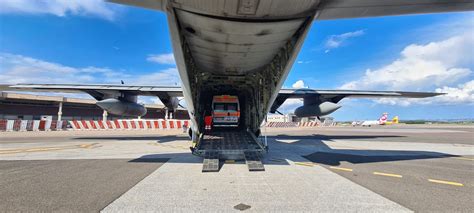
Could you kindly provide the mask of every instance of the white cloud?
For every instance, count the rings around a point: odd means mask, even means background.
[[[148,61],[157,63],[162,64],[175,64],[175,61],[173,53],[169,53],[165,54],[152,54],[148,55],[147,60]]]
[[[440,41],[428,43],[424,45],[416,44],[409,45],[402,50],[399,58],[387,65],[373,71],[368,69],[360,79],[348,82],[340,87],[342,89],[366,89],[395,90],[434,91],[448,94],[431,98],[421,99],[408,99],[386,98],[375,100],[376,103],[393,105],[406,106],[414,104],[472,104],[474,100],[473,90],[474,82],[471,77],[473,72],[471,67],[474,65],[474,61],[472,57],[472,50],[474,47],[474,38],[471,31],[467,31]]]
[[[278,110],[283,113],[287,113],[292,112],[298,107],[303,105],[303,101],[300,99],[287,99],[279,108]],[[301,88],[305,88],[306,86],[303,80],[297,80],[292,86],[292,88],[298,89]]]
[[[144,104],[157,104],[161,105],[163,104],[160,100],[160,99],[156,97],[146,96],[138,96],[137,101],[137,103]]]
[[[94,73],[98,73],[100,74],[113,72],[106,68],[97,68],[93,67],[77,68],[62,65],[33,58],[24,56],[5,53],[0,53],[0,82],[3,83],[73,83],[80,82],[89,83],[94,80]]]
[[[136,77],[135,80],[131,80],[132,85],[133,84],[146,85],[172,85],[177,86],[181,85],[181,82],[178,71],[176,68],[170,68],[162,70],[152,73],[150,73]]]
[[[443,93],[447,93],[446,95],[440,96],[436,98],[436,101],[440,102],[457,104],[455,103],[467,103],[474,104],[474,80],[471,80],[471,81],[458,85],[458,87],[451,87],[445,86],[441,88],[436,89],[436,92]]]
[[[63,84],[67,83],[76,84],[93,84],[97,83],[112,84],[120,84],[120,80],[124,80],[125,84],[132,85],[161,85],[166,86],[177,85],[181,85],[180,77],[176,68],[170,68],[154,72],[141,74],[134,74],[123,71],[118,71],[108,68],[102,68],[90,66],[88,67],[73,67],[24,56],[6,53],[0,53],[0,84],[33,83],[52,83]],[[160,103],[156,97],[145,98],[140,99],[141,102],[150,103]],[[62,94],[56,93],[54,94],[70,97],[79,97],[84,98],[88,95],[68,94]]]
[[[288,113],[293,112],[296,108],[301,106],[303,105],[303,101],[300,99],[288,99],[278,108],[278,112],[279,111],[285,114]]]
[[[443,93],[447,94],[443,95],[430,98],[424,99],[407,99],[387,98],[383,98],[375,101],[376,103],[390,105],[409,106],[415,104],[424,105],[437,104],[450,105],[465,104],[469,104],[474,105],[474,79],[465,83],[457,85],[456,87],[445,86],[441,88],[437,88],[434,92]]]
[[[325,49],[326,47],[325,53],[327,53],[331,50],[329,49],[334,49],[342,46],[348,39],[361,36],[365,34],[365,30],[356,30],[358,31],[349,32],[337,35],[333,35],[329,36],[325,43]]]
[[[62,17],[69,15],[88,15],[100,17],[104,18],[108,20],[113,20],[115,16],[115,12],[111,8],[109,5],[102,0],[2,0],[0,9],[0,13],[21,14],[50,14]]]
[[[292,86],[292,88],[305,88],[305,84],[303,80],[299,80],[295,82]]]
[[[0,83],[6,84],[25,83],[104,83],[119,84],[120,80],[124,80],[126,84],[157,85],[171,85],[180,84],[179,76],[176,68],[170,68],[150,73],[142,74],[134,74],[123,71],[119,71],[108,68],[101,68],[92,66],[86,67],[73,67],[24,56],[6,53],[0,53]]]
[[[301,61],[297,61],[297,64],[307,64],[312,62],[312,60],[305,61],[299,60]]]
[[[413,44],[406,47],[401,53],[401,57],[389,64],[373,71],[368,69],[360,79],[349,82],[340,87],[343,89],[374,89],[397,90],[424,90],[433,89],[433,87],[441,87],[457,83],[462,80],[471,75],[472,71],[470,68],[462,67],[462,65],[474,64],[472,60],[472,48],[474,48],[474,38],[468,32],[462,35],[453,37],[440,41],[434,42],[424,45]]]

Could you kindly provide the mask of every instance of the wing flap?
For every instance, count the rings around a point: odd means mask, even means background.
[[[319,14],[317,19],[326,20],[348,18],[373,17],[380,16],[402,15],[411,14],[436,13],[447,12],[466,11],[470,11],[474,10],[474,1],[470,0],[323,0],[320,5],[318,10]]]
[[[135,86],[121,85],[93,84],[17,84],[15,85],[4,85],[0,86],[0,90],[20,91],[43,92],[53,92],[76,93],[81,93],[89,91],[96,91],[102,93],[124,92],[128,92],[132,94],[144,96],[157,96],[161,94],[165,93],[171,97],[181,97],[183,96],[181,87],[177,86]]]
[[[178,107],[179,102],[177,97],[182,97],[183,93],[181,87],[175,86],[139,86],[117,85],[95,84],[90,84],[86,85],[80,84],[18,84],[14,85],[0,85],[0,91],[17,91],[40,92],[51,92],[74,93],[86,93],[98,100],[114,97],[112,98],[130,95],[135,96],[153,96],[158,97],[167,108],[173,110]]]
[[[150,9],[154,10],[158,10],[163,11],[165,8],[165,1],[161,0],[107,0],[107,1],[119,4],[132,6]]]
[[[281,89],[278,95],[276,100],[271,107],[270,112],[274,113],[288,98],[297,99],[303,99],[309,103],[321,103],[327,101],[337,103],[341,100],[345,98],[423,98],[432,97],[445,94],[446,93],[420,92],[392,91],[382,91],[348,90],[317,90],[305,88],[303,89]]]
[[[431,97],[444,94],[444,93],[420,92],[393,91],[372,91],[366,90],[368,91],[362,90],[325,90],[303,89],[281,89],[279,95],[284,95],[290,98],[304,98],[309,96],[314,95],[329,97],[342,96],[347,97],[370,98],[385,97],[418,98],[422,98]]]

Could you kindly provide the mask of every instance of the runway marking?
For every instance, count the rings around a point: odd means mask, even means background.
[[[447,181],[432,179],[428,179],[429,183],[430,182],[436,183],[443,184],[458,186],[465,186],[462,183]]]
[[[332,148],[337,148],[335,149],[340,148],[346,149],[361,150],[372,150],[374,149],[361,148],[349,146],[339,145],[328,145]]]
[[[83,144],[79,146],[81,147],[79,148],[90,148],[95,145],[97,144]]]
[[[62,148],[52,147],[50,148],[36,148],[24,150],[27,152],[31,152],[46,151],[55,150],[59,150]]]
[[[97,145],[97,143],[94,143],[90,144],[83,144],[70,146],[52,147],[38,147],[30,148],[18,149],[14,149],[0,150],[0,154],[12,154],[25,153],[34,152],[53,151],[61,150],[72,149],[86,148],[88,149],[92,148],[95,145]]]
[[[344,171],[351,172],[354,170],[349,168],[338,167],[330,166],[329,168],[331,169]]]
[[[317,164],[305,162],[295,162],[295,165],[300,165],[305,166],[312,167]]]
[[[273,158],[271,159],[269,159],[269,161],[280,162],[286,162],[286,160],[285,159]]]
[[[452,158],[461,160],[465,160],[474,161],[474,158],[462,157],[452,157]]]
[[[11,151],[0,151],[0,154],[12,154],[19,153],[22,151],[13,150]]]
[[[150,145],[162,147],[171,148],[178,149],[182,149],[186,150],[190,148],[183,145],[171,145],[156,143],[147,143]]]
[[[225,163],[232,164],[236,163],[235,162],[235,160],[225,160]]]
[[[397,174],[386,173],[378,172],[373,172],[374,175],[384,176],[391,177],[401,178],[404,176]]]

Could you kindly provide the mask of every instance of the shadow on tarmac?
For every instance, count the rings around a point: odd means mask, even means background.
[[[348,140],[353,139],[365,139],[388,138],[404,137],[406,136],[388,135],[330,135],[323,135],[315,134],[307,136],[302,136],[280,135],[267,137],[270,149],[268,154],[263,157],[262,161],[267,165],[289,165],[288,160],[295,161],[302,161],[292,156],[291,149],[297,147],[302,150],[308,145],[319,150],[311,154],[302,156],[310,161],[315,163],[333,166],[337,166],[344,162],[349,162],[355,164],[382,162],[399,161],[440,158],[455,157],[457,156],[438,152],[421,151],[379,150],[339,149],[332,149],[322,141],[329,142],[333,140],[344,139]],[[130,162],[147,162],[151,163],[156,162],[163,163],[162,159],[170,159],[167,163],[202,163],[202,158],[185,151],[181,153],[169,153],[145,155],[139,158],[129,161]],[[119,140],[157,140],[157,143],[164,143],[179,140],[186,140],[187,136],[158,136],[154,137],[107,137],[79,138],[80,139],[91,139],[98,140],[102,139]],[[279,158],[270,153],[277,151],[271,148],[274,147],[279,150],[289,150],[288,154]],[[290,143],[279,140],[295,140]],[[244,163],[244,161],[238,161],[235,163]]]
[[[113,140],[126,141],[131,140],[129,141],[138,140],[138,141],[145,140],[152,140],[157,142],[158,143],[163,143],[172,142],[178,140],[189,140],[189,138],[190,137],[186,136],[167,135],[163,136],[125,136],[127,137],[121,136],[107,136],[99,137],[101,136],[91,137],[82,137],[74,138],[74,140]]]
[[[152,163],[161,163],[165,162],[170,163],[202,163],[202,158],[197,156],[192,155],[191,152],[185,152],[181,153],[170,153],[154,154],[144,155],[138,158],[131,160],[127,162],[135,163],[139,162]]]
[[[338,153],[326,152],[316,152],[312,154],[304,156],[304,157],[312,162],[332,166],[337,166],[341,165],[341,162],[349,162],[353,164],[373,163],[378,162],[402,161],[409,160],[429,159],[438,158],[443,158],[452,157],[456,156],[442,153],[435,152],[415,151],[398,151],[376,150],[337,150],[342,152],[346,151],[350,151],[351,154]]]
[[[128,162],[135,163],[165,163],[171,158],[165,158],[162,156],[161,158],[155,157],[157,156],[143,157],[142,155],[142,157],[128,161]]]
[[[334,140],[345,140],[366,139],[389,138],[401,138],[407,136],[389,135],[324,135],[314,134],[307,136],[302,136],[280,135],[268,137],[276,143],[283,144],[291,144],[296,146],[301,145],[312,145],[317,146],[320,151],[315,152],[311,154],[302,156],[312,162],[332,166],[337,166],[341,165],[341,162],[349,162],[353,164],[357,164],[381,162],[398,161],[428,159],[453,157],[457,156],[443,153],[426,151],[416,151],[394,150],[373,150],[365,149],[367,150],[351,149],[333,149],[327,145],[322,141],[331,142]],[[286,143],[277,140],[298,140],[291,143]]]
[[[407,136],[393,135],[328,135],[312,134],[314,135],[301,136],[285,135],[267,136],[267,138],[272,139],[282,139],[287,140],[285,139],[292,140],[296,140],[294,139],[303,140],[307,139],[322,140],[344,140],[367,139],[388,138],[398,138],[405,137]]]

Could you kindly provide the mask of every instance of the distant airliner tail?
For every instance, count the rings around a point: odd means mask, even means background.
[[[388,121],[388,113],[383,113],[381,117],[379,119],[379,121],[378,119],[380,125],[385,125],[398,124],[399,122],[399,118],[398,116],[394,116],[391,121]]]
[[[399,122],[399,118],[400,117],[397,116],[393,117],[392,122],[392,124],[398,124]]]

